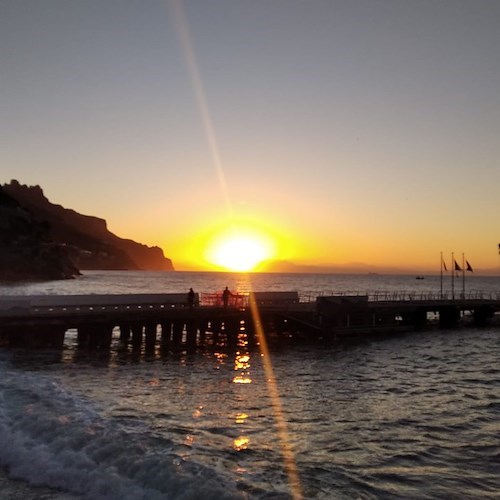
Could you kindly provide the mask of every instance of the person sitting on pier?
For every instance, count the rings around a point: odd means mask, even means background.
[[[227,286],[226,286],[222,293],[223,303],[224,307],[227,308],[229,303],[229,299],[232,295]]]
[[[193,308],[195,299],[195,293],[193,289],[194,288],[190,288],[188,294],[188,304],[189,308]]]

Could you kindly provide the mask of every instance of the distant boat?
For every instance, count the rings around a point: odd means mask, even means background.
[[[426,278],[423,276],[416,276],[417,281],[418,280],[422,280]]]

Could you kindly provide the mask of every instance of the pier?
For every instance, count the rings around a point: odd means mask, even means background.
[[[0,345],[11,347],[36,348],[62,348],[67,331],[77,331],[78,346],[93,349],[109,349],[113,338],[133,348],[153,349],[158,345],[165,349],[193,351],[205,345],[236,345],[240,334],[244,333],[249,344],[259,343],[259,335],[271,336],[277,342],[297,338],[308,340],[329,340],[362,335],[366,336],[422,329],[435,325],[445,329],[457,327],[464,322],[479,327],[489,325],[500,312],[500,294],[483,294],[478,292],[457,298],[428,294],[381,293],[377,294],[301,295],[296,291],[281,292],[257,292],[232,296],[228,304],[224,304],[221,294],[196,294],[191,305],[185,293],[169,294],[4,296],[0,300]]]

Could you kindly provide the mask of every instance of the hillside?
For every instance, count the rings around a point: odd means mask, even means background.
[[[7,184],[3,185],[3,191],[17,202],[24,209],[28,211],[36,222],[44,225],[47,229],[47,238],[54,242],[72,248],[76,265],[81,269],[126,270],[161,270],[170,271],[174,269],[171,260],[165,257],[161,248],[147,246],[128,239],[120,238],[109,231],[105,220],[96,217],[80,214],[73,210],[51,203],[45,196],[40,186],[25,186],[14,180]]]
[[[28,211],[22,208],[16,200],[10,196],[0,187],[0,280],[4,281],[27,280],[46,280],[71,278],[81,274],[74,262],[71,248],[61,244],[54,243],[49,237],[47,225],[36,221]]]

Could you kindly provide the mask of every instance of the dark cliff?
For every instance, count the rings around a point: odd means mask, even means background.
[[[74,255],[71,248],[54,242],[50,240],[48,226],[35,220],[29,212],[21,207],[17,201],[9,195],[0,187],[0,280],[4,281],[23,280],[46,280],[71,278],[80,274],[74,260]]]
[[[75,211],[52,203],[47,199],[39,186],[30,186],[22,185],[16,181],[3,185],[4,192],[17,201],[19,205],[31,213],[34,220],[48,228],[48,237],[53,241],[73,249],[76,264],[81,269],[126,270],[161,270],[172,271],[173,267],[171,260],[165,257],[161,248],[157,247],[149,247],[131,240],[118,237],[107,229],[106,221],[96,217],[79,214]]]

